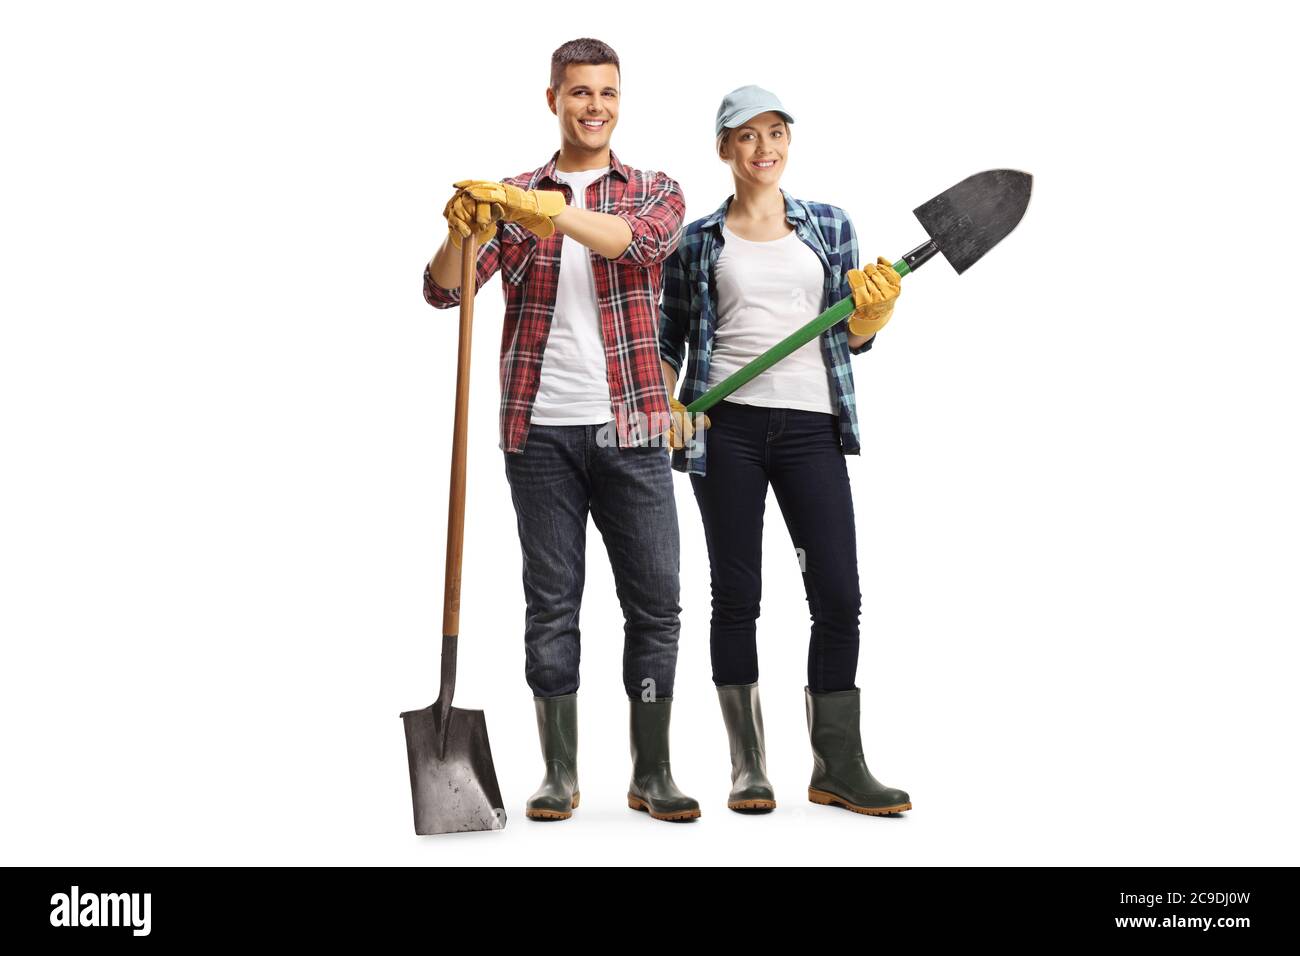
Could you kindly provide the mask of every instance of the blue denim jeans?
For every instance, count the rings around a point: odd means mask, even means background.
[[[711,427],[703,433],[707,442],[707,475],[690,477],[704,525],[711,570],[712,608],[710,643],[714,684],[744,684],[758,681],[756,626],[761,600],[763,523],[768,486],[772,487],[796,551],[812,620],[807,669],[808,686],[815,693],[854,689],[858,659],[860,601],[853,502],[836,417],[826,413],[745,405],[724,401],[708,411]]]
[[[624,618],[623,682],[629,698],[640,698],[647,689],[657,697],[672,697],[680,622],[679,589],[679,535],[668,449],[662,446],[619,448],[611,425],[531,425],[523,452],[503,454],[515,510],[523,561],[523,583],[526,605],[525,625],[526,679],[536,697],[552,697],[574,693],[579,687],[580,634],[579,619],[584,582],[587,520],[589,512],[604,540]]]

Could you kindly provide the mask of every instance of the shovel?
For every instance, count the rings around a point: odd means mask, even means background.
[[[1016,227],[1026,211],[1032,187],[1032,175],[1016,170],[1000,169],[975,173],[912,211],[931,238],[892,265],[901,277],[916,270],[938,252],[942,254],[960,275]],[[687,405],[687,411],[692,414],[706,411],[761,373],[854,312],[852,296],[843,299]]]
[[[425,709],[400,713],[405,729],[416,833],[421,835],[505,828],[506,819],[489,745],[484,712],[451,707],[455,685],[465,501],[470,352],[477,249],[475,234],[462,239],[461,297],[456,394],[445,573],[441,682],[438,699]]]

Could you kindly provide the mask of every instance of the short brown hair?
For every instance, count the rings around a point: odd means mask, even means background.
[[[571,64],[586,64],[590,65],[613,64],[622,76],[618,57],[614,50],[602,41],[590,38],[578,38],[563,44],[552,53],[550,85],[552,90],[558,93],[565,74],[566,67]]]

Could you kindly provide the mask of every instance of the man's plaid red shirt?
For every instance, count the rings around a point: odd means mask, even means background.
[[[612,408],[620,447],[640,445],[668,430],[669,410],[659,353],[659,305],[662,288],[662,263],[678,246],[684,226],[684,199],[678,183],[661,172],[636,170],[623,165],[611,150],[609,172],[586,188],[586,209],[619,216],[628,223],[633,237],[626,251],[613,261],[590,251]],[[558,232],[543,240],[514,223],[500,223],[496,235],[480,249],[476,269],[476,291],[500,269],[506,302],[500,360],[500,447],[509,452],[521,452],[526,442],[557,290],[563,238]],[[544,167],[503,181],[525,189],[560,190],[571,201],[570,187],[553,179],[558,151]],[[433,281],[426,266],[423,285],[426,301],[435,308],[449,308],[460,304],[460,290],[446,290]]]

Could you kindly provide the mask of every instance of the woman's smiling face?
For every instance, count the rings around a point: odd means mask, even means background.
[[[719,147],[719,155],[731,168],[736,179],[757,185],[771,185],[779,182],[787,158],[790,129],[780,114],[774,111],[768,111],[757,115],[738,127],[726,131],[726,140]]]

